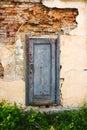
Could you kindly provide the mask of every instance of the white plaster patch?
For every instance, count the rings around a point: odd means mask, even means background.
[[[78,22],[77,28],[76,28],[69,33],[72,35],[85,36],[87,35],[87,30],[86,17],[87,17],[86,14],[87,16],[86,9],[87,8],[81,7],[83,8],[78,8],[79,15],[76,17],[77,24]]]
[[[18,80],[19,79],[23,79],[25,69],[24,71],[24,59],[23,52],[24,54],[23,50],[24,52],[23,48],[23,44],[21,40],[20,36],[19,36],[16,42],[15,47],[15,55],[16,69],[16,79]]]
[[[43,0],[43,3],[45,6],[53,8],[53,7],[62,8],[76,8],[85,6],[85,2],[83,2],[79,1],[79,0],[75,2],[74,0],[74,2],[70,1],[54,0]]]

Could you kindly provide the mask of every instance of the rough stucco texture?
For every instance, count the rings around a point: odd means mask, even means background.
[[[22,103],[23,106],[25,103],[25,85],[23,81],[21,80],[17,81],[12,81],[14,82],[5,81],[0,81],[0,101],[3,99],[8,100],[10,102],[14,103],[15,102],[19,104],[20,103]]]
[[[28,3],[12,2],[8,1],[10,2],[0,2],[0,41],[6,43],[13,44],[15,41],[15,37],[17,33],[18,32],[20,31],[21,33],[26,32],[30,32],[31,35],[45,34],[49,34],[68,33],[77,26],[76,19],[77,14],[78,16],[78,10],[74,8],[72,9],[67,8],[69,9],[48,8],[43,5],[39,3]]]
[[[63,79],[60,86],[61,87],[62,101],[63,106],[68,107],[78,107],[82,105],[87,102],[87,59],[87,40],[86,36],[84,39],[82,36],[70,36],[64,35],[66,36],[61,36],[61,41],[60,46],[61,52],[60,59],[60,63],[62,66],[61,72],[60,75],[61,80]]]

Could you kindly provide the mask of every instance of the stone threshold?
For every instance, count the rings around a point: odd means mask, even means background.
[[[51,106],[45,105],[47,106],[27,106],[23,109],[25,112],[30,110],[39,111],[42,113],[45,112],[53,113],[53,112],[57,113],[56,112],[64,111],[67,110],[65,111],[77,110],[80,108],[78,107],[72,107],[74,108],[67,107],[67,108],[60,105],[56,106]]]

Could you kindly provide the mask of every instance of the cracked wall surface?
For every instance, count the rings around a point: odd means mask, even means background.
[[[43,1],[37,0],[10,0],[9,2],[5,0],[0,0],[0,101],[4,98],[12,102],[17,101],[15,102],[25,104],[25,52],[25,46],[26,48],[25,41],[25,35],[27,32],[30,37],[40,37],[44,35],[46,37],[56,37],[60,35],[60,86],[60,104],[65,107],[76,107],[80,106],[85,102],[87,101],[87,70],[87,61],[86,63],[87,55],[87,43],[86,18],[87,4],[83,2],[77,2],[79,1],[73,2],[67,2],[60,0],[41,0]]]

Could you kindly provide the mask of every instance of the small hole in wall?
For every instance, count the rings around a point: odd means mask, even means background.
[[[0,62],[0,78],[3,79],[4,75],[4,68]]]

